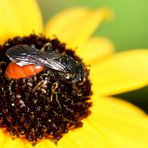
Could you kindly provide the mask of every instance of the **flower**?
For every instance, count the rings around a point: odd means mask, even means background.
[[[148,120],[146,114],[136,107],[128,103],[109,96],[139,88],[147,85],[148,67],[148,50],[136,50],[115,54],[111,54],[113,51],[113,46],[111,42],[104,38],[100,37],[95,37],[89,38],[95,29],[103,20],[108,18],[110,13],[108,10],[104,9],[91,10],[87,8],[79,7],[66,10],[57,15],[50,20],[47,25],[45,31],[46,36],[52,37],[57,36],[61,41],[65,42],[68,46],[73,48],[77,46],[76,53],[82,57],[85,63],[92,66],[90,67],[91,73],[91,78],[93,85],[93,97],[92,95],[93,105],[91,109],[92,113],[88,118],[83,120],[83,127],[70,132],[64,136],[58,143],[57,145],[49,140],[45,139],[34,146],[36,148],[46,147],[53,148],[79,147],[84,148],[91,147],[95,148],[100,147],[118,147],[122,148],[129,147],[147,147],[148,143],[147,139],[148,133]],[[0,25],[0,42],[2,43],[9,38],[19,35],[29,35],[33,31],[36,33],[43,33],[42,20],[36,1],[30,0],[22,1],[14,0],[16,1],[7,0],[5,1],[0,1],[1,20]],[[1,130],[0,133],[0,147],[5,148],[10,147],[29,148],[33,147],[30,143],[18,138],[14,140],[6,133]]]

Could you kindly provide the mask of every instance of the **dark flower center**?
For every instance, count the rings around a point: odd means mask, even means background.
[[[41,35],[39,36],[32,34],[33,35],[22,37],[17,37],[10,39],[0,46],[0,111],[0,127],[9,132],[12,137],[19,137],[24,138],[33,143],[37,142],[43,138],[47,138],[51,140],[57,141],[66,133],[70,130],[75,128],[82,127],[82,119],[86,118],[90,113],[89,109],[91,105],[90,99],[91,91],[91,84],[89,78],[89,72],[85,65],[83,64],[81,59],[75,55],[74,51],[65,48],[65,44],[61,43],[56,39],[51,40]],[[50,43],[52,46],[52,52],[63,53],[61,54],[67,55],[73,59],[82,67],[84,72],[82,81],[75,81],[72,79],[62,79],[58,72],[48,68],[44,69],[44,70],[37,74],[29,77],[17,79],[11,79],[6,76],[6,69],[8,65],[11,61],[9,59],[6,55],[6,50],[16,45],[23,44],[31,46],[37,49],[41,49],[46,43]],[[77,67],[72,70],[79,72],[79,68],[78,70]],[[69,66],[67,58],[66,65]]]

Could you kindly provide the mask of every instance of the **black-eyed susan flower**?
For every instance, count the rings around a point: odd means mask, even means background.
[[[103,20],[108,18],[110,14],[109,10],[105,9],[90,10],[82,7],[69,9],[62,12],[51,19],[48,23],[45,30],[43,29],[41,16],[36,1],[31,0],[21,1],[15,1],[7,0],[5,1],[0,1],[1,18],[0,25],[0,40],[1,44],[0,63],[0,78],[1,82],[0,95],[1,100],[0,103],[0,148],[6,148],[10,147],[19,148],[29,148],[33,147],[38,148],[62,148],[71,147],[90,148],[105,147],[109,148],[114,147],[122,148],[129,147],[147,147],[148,143],[147,139],[148,135],[148,120],[146,114],[134,106],[128,103],[109,96],[115,94],[139,88],[147,85],[148,67],[148,50],[137,50],[116,54],[111,54],[113,51],[113,46],[111,42],[104,38],[99,37],[91,37],[92,33]],[[63,58],[56,61],[57,64],[62,63],[65,67],[64,61],[73,63],[71,69],[80,65],[82,73],[78,70],[77,80],[80,80],[79,73],[83,80],[78,82],[72,78],[68,80],[67,76],[57,72],[53,72],[53,69],[46,69],[40,73],[27,78],[17,79],[12,79],[6,76],[7,65],[11,62],[6,55],[6,50],[21,44],[29,45],[30,49],[41,49],[62,55],[66,55]],[[76,48],[77,57],[75,53],[67,48]],[[52,47],[46,46],[48,42]],[[89,70],[90,68],[90,81],[89,78]],[[75,70],[72,72],[77,74]],[[79,55],[83,61],[78,57]]]

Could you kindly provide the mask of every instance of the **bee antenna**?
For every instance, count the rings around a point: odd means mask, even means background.
[[[46,47],[48,50],[52,49],[52,43],[48,43],[50,42],[46,43],[45,43],[41,49],[41,51],[44,51]]]

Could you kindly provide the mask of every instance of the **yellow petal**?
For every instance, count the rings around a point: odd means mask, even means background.
[[[3,130],[0,129],[0,148],[1,148],[1,147],[5,141],[6,136],[3,131]]]
[[[89,65],[95,63],[102,58],[113,53],[114,49],[114,46],[111,41],[105,38],[101,37],[92,37],[94,38],[90,38],[85,44],[85,45],[80,48],[79,47],[76,51],[77,55],[81,57],[84,61],[84,63],[88,64]]]
[[[84,123],[83,127],[69,132],[68,134],[64,135],[64,137],[59,141],[57,145],[58,147],[59,148],[111,148],[113,147],[112,143],[108,137],[102,136],[102,134],[103,133],[99,132],[85,120]]]
[[[127,147],[132,148],[132,147],[137,148],[144,148],[148,147],[148,139],[147,141],[148,133],[148,119],[146,114],[136,107],[130,104],[120,100],[116,100],[115,98],[101,98],[100,100],[98,95],[98,101],[97,102],[97,98],[95,98],[94,105],[92,108],[92,114],[87,120],[91,126],[99,132],[106,137],[108,137],[117,148],[123,148]],[[97,97],[97,96],[93,96],[96,97]]]
[[[56,148],[56,147],[55,143],[50,141],[50,140],[45,139],[43,140],[36,145],[35,146],[34,148]]]
[[[18,138],[14,140],[13,140],[8,134],[7,137],[6,137],[4,142],[3,143],[0,147],[1,148],[25,148],[25,146],[23,142],[24,141]]]
[[[34,32],[36,33],[40,33],[43,31],[41,14],[40,13],[38,6],[35,0],[27,0],[23,1],[15,0],[0,0],[0,10],[1,14],[0,23],[0,43],[4,42],[7,39],[14,36],[19,35],[27,35]]]
[[[64,42],[70,46],[67,47],[79,47],[84,44],[95,30],[100,23],[105,19],[107,19],[110,17],[111,13],[112,12],[108,9],[101,9],[91,10],[87,8],[83,7],[75,7],[77,8],[72,8],[59,13],[48,22],[46,28],[46,35],[52,38],[56,36],[57,37],[63,42]]]
[[[119,53],[106,58],[97,64],[96,65],[92,65],[91,70],[91,77],[93,85],[93,92],[101,95],[111,95],[119,93],[121,93],[132,90],[137,89],[144,86],[148,84],[148,50],[144,50],[140,49],[142,50],[136,50]]]
[[[10,135],[7,133],[1,130],[0,131],[0,148],[56,148],[56,147],[55,143],[50,141],[50,140],[45,139],[40,142],[34,146],[30,143],[27,141],[23,139],[18,138],[14,139],[12,139]]]

